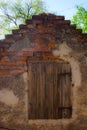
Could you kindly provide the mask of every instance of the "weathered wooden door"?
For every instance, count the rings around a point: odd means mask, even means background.
[[[70,64],[68,63],[63,62],[47,61],[30,61],[28,65],[29,84],[29,119],[51,119],[66,118],[70,118],[71,116],[72,107],[71,96],[71,71]]]

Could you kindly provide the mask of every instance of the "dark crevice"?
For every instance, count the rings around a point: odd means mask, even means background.
[[[10,130],[15,130],[17,129],[13,129],[5,127],[0,127],[0,129],[1,129],[5,130],[3,129]]]

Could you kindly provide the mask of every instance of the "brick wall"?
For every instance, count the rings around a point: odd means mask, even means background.
[[[17,130],[45,130],[81,130],[86,130],[87,128],[87,73],[87,34],[82,34],[82,31],[77,29],[75,25],[70,25],[70,21],[66,20],[65,21],[63,16],[57,16],[50,14],[42,14],[37,16],[33,16],[31,20],[27,20],[25,25],[20,25],[18,30],[13,30],[11,35],[6,35],[6,37],[4,40],[0,41],[0,55],[1,53],[0,62],[0,124],[1,130],[8,129],[8,130],[12,129]],[[72,76],[72,118],[70,119],[47,120],[28,120],[28,88],[29,84],[28,83],[27,62],[32,59],[42,59],[46,60],[48,59],[52,60],[61,61],[62,60],[66,62],[68,61],[69,62],[71,66]]]

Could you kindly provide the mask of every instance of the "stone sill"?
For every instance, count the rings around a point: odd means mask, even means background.
[[[51,124],[55,125],[68,124],[74,121],[75,119],[76,118],[71,118],[69,119],[43,119],[39,120],[41,119],[37,120],[39,119],[35,120],[30,120],[27,122],[31,125],[35,124],[36,125],[53,125]]]

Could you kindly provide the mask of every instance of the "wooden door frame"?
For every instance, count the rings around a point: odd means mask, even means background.
[[[29,63],[33,63],[37,62],[35,63],[40,62],[47,62],[47,61],[59,63],[65,63],[69,64],[69,62],[60,61],[50,60],[45,60],[33,59],[35,60],[30,60],[28,61],[28,65],[29,67]],[[72,105],[71,108],[72,109]],[[40,120],[39,118],[38,120]],[[71,110],[71,111],[72,111],[73,110]],[[43,120],[44,120],[44,119],[43,118]],[[55,120],[55,119],[54,118],[54,120]]]

